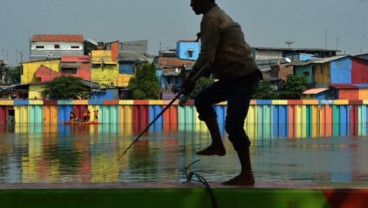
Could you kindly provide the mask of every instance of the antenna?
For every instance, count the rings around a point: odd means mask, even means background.
[[[290,39],[289,39],[285,42],[288,46],[289,49],[290,47],[290,46],[295,42]]]

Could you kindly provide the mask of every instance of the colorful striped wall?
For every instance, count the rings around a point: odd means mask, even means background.
[[[367,109],[368,100],[252,100],[246,121],[244,126],[250,136],[259,138],[278,137],[300,138],[305,137],[328,136],[352,136],[367,135],[368,129],[366,123],[368,118]],[[169,102],[164,100],[64,100],[52,101],[30,100],[0,100],[0,123],[5,123],[13,114],[15,123],[20,124],[59,124],[69,120],[69,115],[71,111],[75,112],[77,117],[81,117],[84,110],[88,110],[91,112],[98,110],[98,114],[99,122],[103,124],[115,124],[122,123],[139,124],[139,128],[145,127],[158,115]],[[179,128],[179,124],[189,124],[198,125],[202,123],[199,119],[192,100],[189,100],[185,106],[181,108],[176,101],[155,123],[153,128],[164,129],[175,129]],[[223,126],[226,115],[226,103],[221,103],[214,106],[218,116],[218,122]],[[93,120],[93,113],[91,113],[91,120]]]

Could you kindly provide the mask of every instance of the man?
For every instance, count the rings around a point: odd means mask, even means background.
[[[225,185],[252,185],[255,183],[252,171],[249,151],[250,141],[244,130],[244,123],[248,110],[252,94],[257,88],[262,76],[257,66],[251,57],[249,45],[245,42],[244,37],[239,24],[235,22],[222,10],[216,5],[214,0],[191,0],[191,7],[197,15],[203,14],[200,33],[201,41],[201,49],[200,54],[191,72],[184,82],[184,94],[188,94],[194,89],[195,81],[191,80],[198,71],[203,67],[210,66],[208,70],[218,81],[202,91],[195,97],[195,105],[199,115],[199,119],[204,121],[210,132],[212,140],[212,144],[204,150],[197,152],[198,155],[202,155],[209,156],[213,155],[224,156],[226,153],[222,140],[217,121],[217,116],[212,105],[223,101],[227,101],[227,114],[225,124],[225,128],[234,147],[238,155],[242,169],[240,174],[232,179],[223,183]]]

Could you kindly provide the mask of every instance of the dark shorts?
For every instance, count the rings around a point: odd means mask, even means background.
[[[212,105],[220,102],[227,101],[227,107],[225,125],[225,129],[229,136],[229,139],[233,144],[236,151],[241,151],[250,146],[250,141],[244,130],[244,124],[248,111],[252,95],[256,90],[261,79],[261,75],[258,70],[257,73],[253,73],[249,76],[224,80],[220,80],[200,92],[195,99],[195,104],[200,120],[204,120],[208,117],[213,116],[217,116],[215,111]]]

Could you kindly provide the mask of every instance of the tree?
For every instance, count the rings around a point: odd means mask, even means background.
[[[50,99],[80,99],[87,92],[89,88],[83,85],[81,81],[83,79],[76,77],[63,75],[54,79],[46,84],[45,89],[42,93],[43,96],[49,96]]]
[[[253,94],[252,99],[275,99],[277,96],[275,90],[272,86],[271,82],[267,80],[262,80],[259,85],[255,93]]]
[[[15,84],[20,83],[21,71],[21,67],[17,66],[19,67],[15,67],[9,70],[9,77],[10,83]]]
[[[133,99],[160,99],[161,97],[161,90],[160,86],[159,81],[156,75],[156,69],[154,65],[154,64],[145,63],[136,71],[135,76],[136,77],[131,78],[128,87],[131,90]]]
[[[305,76],[303,75],[288,75],[287,78],[286,83],[285,81],[281,82],[280,86],[279,87],[279,98],[284,99],[300,99],[300,98],[302,94],[307,88],[307,80]]]

